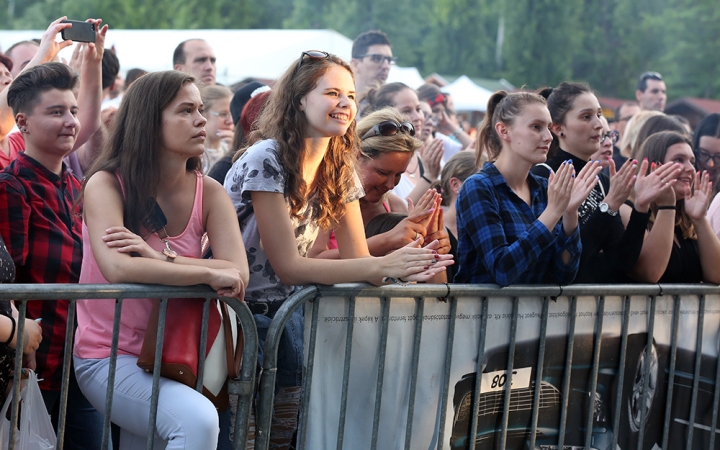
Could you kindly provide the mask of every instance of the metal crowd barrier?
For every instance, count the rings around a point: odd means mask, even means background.
[[[77,299],[116,299],[108,387],[104,414],[103,439],[102,450],[109,449],[111,434],[110,412],[112,408],[112,398],[117,354],[118,334],[122,304],[125,299],[142,298],[160,298],[161,300],[150,418],[148,425],[147,449],[152,449],[154,444],[155,428],[163,335],[168,298],[205,298],[203,314],[206,319],[209,315],[210,299],[218,297],[208,286],[174,287],[155,285],[125,284],[36,284],[1,284],[0,289],[0,300],[15,300],[19,311],[17,352],[15,363],[15,376],[12,394],[10,449],[15,447],[19,409],[19,397],[21,386],[19,379],[22,363],[22,340],[28,300],[69,300],[68,323],[75,323],[75,307]],[[240,326],[244,334],[244,350],[239,379],[228,380],[228,389],[231,396],[237,396],[238,404],[234,431],[233,448],[237,450],[244,449],[247,440],[251,408],[253,401],[257,360],[258,336],[253,316],[246,304],[235,299],[221,298],[237,315]],[[68,390],[72,352],[70,349],[64,356],[57,438],[57,450],[63,450]],[[201,351],[196,390],[201,391],[203,384],[203,367],[205,356]],[[72,349],[74,338],[74,327],[68,326],[64,348]],[[203,320],[200,349],[207,348],[207,320]],[[0,443],[1,448],[7,443]]]
[[[278,311],[267,333],[260,386],[255,448],[265,450],[269,445],[280,336],[292,312],[305,307],[305,363],[297,448],[405,448],[479,448],[572,449],[713,449],[717,446],[720,369],[717,356],[720,343],[720,287],[704,285],[593,285],[553,286],[419,285],[375,287],[352,284],[305,288],[288,299]],[[374,318],[361,312],[371,301],[378,312]],[[356,354],[368,351],[371,346],[370,356],[358,362]],[[431,383],[423,384],[431,371],[437,372]],[[438,351],[426,351],[430,344],[437,343]],[[394,430],[384,430],[385,422],[392,422]],[[366,331],[373,321],[375,337]],[[469,372],[458,378],[456,370]],[[314,420],[323,422],[308,426]]]

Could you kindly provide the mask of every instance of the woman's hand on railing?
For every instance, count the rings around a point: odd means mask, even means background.
[[[240,271],[234,268],[229,268],[225,269],[211,269],[211,277],[208,283],[221,297],[228,297],[243,300],[245,291],[245,286],[242,280]]]

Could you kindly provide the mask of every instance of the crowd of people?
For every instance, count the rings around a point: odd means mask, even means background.
[[[215,84],[215,54],[204,39],[180,42],[172,56],[174,70],[150,73],[134,68],[122,79],[118,57],[103,45],[108,28],[95,19],[96,42],[76,45],[71,61],[57,62],[57,52],[72,43],[55,39],[71,23],[53,21],[40,41],[22,41],[0,55],[0,170],[0,281],[24,283],[152,283],[179,286],[208,284],[221,296],[243,299],[254,314],[261,343],[277,310],[300,285],[357,282],[381,284],[438,283],[551,284],[720,282],[720,205],[715,182],[720,173],[720,114],[708,116],[692,131],[686,121],[663,114],[667,89],[660,73],[646,72],[638,78],[636,102],[623,103],[609,123],[591,87],[570,81],[536,92],[496,92],[490,99],[484,119],[473,131],[455,113],[450,96],[431,83],[415,89],[401,83],[385,83],[395,59],[387,35],[369,30],[355,39],[350,62],[320,50],[305,50],[270,87],[252,79],[232,88]],[[38,370],[48,413],[58,415],[64,352],[73,353],[64,448],[100,449],[115,301],[79,300],[76,324],[67,324],[69,301],[28,302],[23,340],[24,366]],[[145,448],[153,376],[137,366],[153,299],[134,299],[123,302],[111,421],[119,431],[114,443],[122,449]],[[205,396],[177,381],[161,379],[155,435],[168,448],[230,448],[230,412],[217,410]],[[291,448],[295,436],[302,390],[303,316],[299,310],[288,320],[281,344],[271,439],[272,448]],[[8,385],[16,340],[18,313],[12,301],[2,301],[0,313],[0,394]],[[76,327],[73,349],[64,348],[67,326]]]

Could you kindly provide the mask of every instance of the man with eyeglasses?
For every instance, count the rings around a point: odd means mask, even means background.
[[[651,110],[664,111],[667,98],[666,85],[661,75],[656,72],[644,72],[638,79],[636,86],[636,98],[642,110]]]
[[[378,30],[372,30],[363,33],[356,37],[353,43],[351,64],[355,74],[355,80],[356,90],[358,94],[363,94],[372,87],[379,87],[385,83],[389,73],[390,66],[395,64],[397,59],[393,57],[392,51],[389,40],[386,34]]]

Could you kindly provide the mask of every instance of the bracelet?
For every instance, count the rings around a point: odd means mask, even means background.
[[[387,277],[383,277],[382,282],[385,283],[390,283],[390,282],[404,286],[408,286],[408,285],[412,284],[412,282],[403,280],[400,278]]]
[[[671,210],[675,211],[677,207],[669,205],[665,205],[663,206],[657,206],[657,210]]]
[[[420,178],[426,181],[426,182],[430,184],[434,183],[423,174]]]
[[[7,341],[0,344],[6,345],[9,345],[12,341],[14,337],[16,329],[16,322],[14,318],[11,314],[10,316],[5,316],[10,319],[12,324],[11,331],[10,335]]]
[[[463,131],[462,127],[459,127],[449,136],[453,137],[457,137]]]

